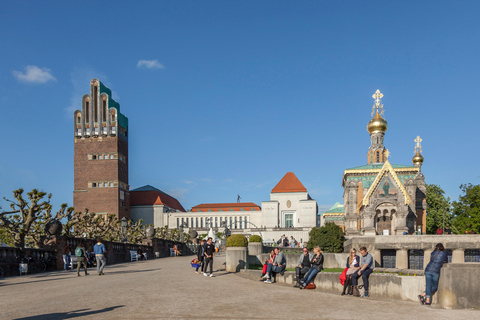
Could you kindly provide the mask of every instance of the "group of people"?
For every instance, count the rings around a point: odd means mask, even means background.
[[[314,280],[315,277],[323,268],[324,257],[322,251],[319,246],[313,248],[313,253],[309,253],[308,248],[303,248],[303,252],[298,261],[298,265],[295,269],[296,276],[295,278],[296,282],[295,287],[303,289]],[[284,274],[286,267],[286,260],[285,255],[281,252],[279,248],[271,250],[269,257],[265,259],[261,280],[267,283],[272,283],[272,278],[274,273]]]
[[[87,251],[85,247],[85,242],[81,240],[74,251],[76,257],[77,265],[77,276],[80,276],[80,270],[83,265],[85,275],[90,275],[87,271],[88,266],[87,265],[88,262],[93,262],[93,259],[95,259],[97,266],[97,271],[98,275],[104,275],[103,271],[106,264],[106,259],[105,255],[107,251],[103,243],[101,238],[97,238],[97,243],[93,247],[93,252],[94,258]],[[68,270],[70,265],[71,259],[72,249],[69,243],[64,248],[63,256],[64,264],[64,270]]]
[[[292,236],[291,235],[289,239],[285,234],[281,236],[281,237],[277,242],[277,244],[281,247],[289,247],[293,248],[299,246],[299,244],[296,239]]]
[[[358,278],[361,276],[363,280],[364,296],[369,298],[369,275],[373,272],[374,264],[373,256],[368,252],[366,247],[361,247],[360,250],[361,258],[356,254],[356,249],[352,248],[350,251],[349,257],[347,259],[346,268],[344,271],[345,280],[344,278],[344,286],[341,295],[358,295],[354,293],[358,290],[357,283],[358,285]]]
[[[197,252],[197,257],[200,262],[201,266],[196,268],[196,273],[199,274],[199,267],[204,276],[208,276],[213,277],[213,258],[215,254],[216,250],[215,245],[212,238],[210,236],[205,243],[204,239],[200,241],[200,245]],[[209,268],[209,276],[207,273],[207,268]]]

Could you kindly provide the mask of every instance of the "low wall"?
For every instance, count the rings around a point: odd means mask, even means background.
[[[478,284],[478,280],[480,277],[480,264],[476,263],[461,263],[459,264],[446,264],[442,267],[437,294],[438,301],[441,306],[448,309],[457,308],[480,308],[480,287]]]
[[[393,274],[382,274],[372,273],[369,278],[369,295],[372,297],[379,297],[396,300],[414,301],[418,301],[417,297],[425,288],[425,278],[422,276],[404,276]],[[319,272],[316,277],[314,282],[318,290],[338,294],[342,293],[343,287],[339,280],[340,273]],[[283,276],[277,273],[276,282],[288,284],[294,286],[294,281],[295,273],[286,271]],[[240,271],[254,278],[259,279],[262,272],[261,270],[252,270],[246,269]],[[363,278],[359,277],[359,284],[363,284]]]
[[[229,272],[238,272],[243,269],[248,267],[247,252],[247,248],[245,247],[227,247],[226,256],[226,271]]]
[[[349,254],[343,253],[324,253],[324,268],[345,268],[347,259]],[[286,258],[287,264],[286,268],[294,268],[299,265],[297,263],[302,253],[284,253]],[[263,254],[257,255],[255,260],[263,262],[267,258],[269,257],[269,254],[265,253]]]

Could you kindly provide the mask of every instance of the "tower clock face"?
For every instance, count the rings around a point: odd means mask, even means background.
[[[291,202],[289,199],[286,204],[288,209],[289,208],[291,207]]]

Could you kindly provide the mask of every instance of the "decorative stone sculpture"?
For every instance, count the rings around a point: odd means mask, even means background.
[[[61,222],[57,220],[53,219],[48,222],[47,223],[45,226],[45,233],[48,235],[55,236],[59,236],[61,233],[63,229],[63,226]]]
[[[197,231],[193,230],[190,230],[189,234],[192,239],[196,238],[198,235]]]
[[[155,228],[151,226],[148,226],[146,229],[146,235],[148,240],[150,240],[154,238],[155,234]]]

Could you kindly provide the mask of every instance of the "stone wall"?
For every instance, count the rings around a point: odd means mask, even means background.
[[[455,308],[480,308],[480,287],[478,284],[478,280],[480,277],[480,264],[476,263],[465,263],[453,264],[446,264],[442,267],[437,294],[437,298],[440,305],[444,308],[450,309]]]
[[[379,297],[396,300],[414,301],[418,301],[417,295],[425,290],[425,278],[422,276],[402,276],[394,274],[382,274],[372,273],[369,278],[369,295],[374,298]],[[318,290],[338,294],[342,293],[343,287],[339,280],[340,273],[319,272],[316,277],[314,282]],[[295,273],[287,271],[283,276],[279,274],[276,275],[276,282],[294,285],[294,281]],[[253,278],[260,278],[262,270],[250,270],[246,269],[241,271]],[[363,278],[359,277],[359,284],[363,284]]]

